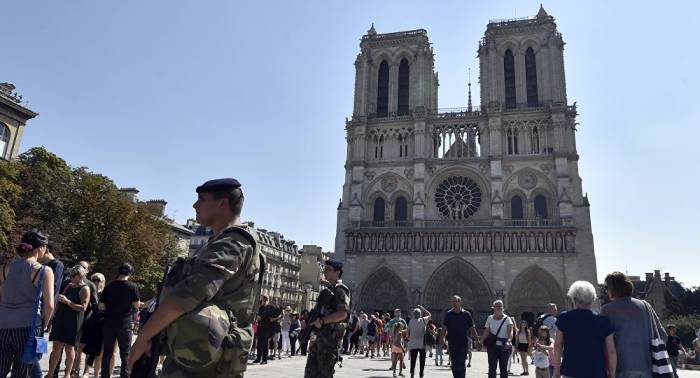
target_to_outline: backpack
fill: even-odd
[[[369,322],[369,324],[367,326],[367,335],[374,336],[376,336],[377,332],[377,324],[374,322]]]
[[[532,334],[536,336],[539,331],[539,330],[544,324],[544,320],[554,315],[550,314],[544,314],[540,316],[539,316],[533,326],[533,330]]]
[[[212,299],[201,304],[191,312],[186,313],[170,325],[166,333],[169,355],[178,366],[212,377],[227,377],[241,375],[246,370],[248,357],[254,338],[252,323],[257,312],[265,269],[265,259],[254,236],[241,227],[230,227],[221,234],[220,238],[230,238],[237,242],[243,239],[249,243],[253,250],[249,258],[245,259],[236,272],[223,285]],[[187,276],[195,264],[199,263],[197,255],[186,259],[172,269],[177,273],[167,279],[176,281]]]

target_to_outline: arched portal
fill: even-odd
[[[361,287],[357,309],[372,312],[379,310],[388,311],[398,308],[403,311],[408,311],[409,307],[408,292],[404,283],[399,276],[390,269],[386,267],[381,267],[365,279]]]
[[[455,257],[448,260],[435,270],[427,283],[424,293],[424,305],[433,315],[434,320],[442,324],[446,310],[450,308],[450,300],[453,295],[459,295],[462,299],[463,308],[471,311],[477,326],[482,327],[491,310],[492,298],[491,291],[487,282],[481,273],[471,264],[459,257]]]
[[[506,298],[507,302],[506,311],[511,315],[520,317],[523,313],[530,312],[536,314],[544,312],[545,308],[548,303],[556,303],[561,310],[565,304],[564,294],[557,280],[548,272],[537,266],[530,266],[518,275],[513,282]]]

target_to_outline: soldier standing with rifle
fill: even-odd
[[[338,357],[338,349],[346,329],[348,316],[350,309],[350,291],[341,281],[343,264],[335,260],[327,260],[325,263],[324,276],[328,283],[327,287],[321,292],[314,312],[318,314],[307,326],[314,330],[316,338],[309,348],[304,378],[332,378],[334,373],[334,367]]]
[[[165,360],[161,377],[243,377],[253,337],[252,324],[259,301],[261,279],[264,272],[264,261],[254,236],[239,222],[244,199],[240,183],[234,179],[227,178],[208,181],[197,188],[198,199],[193,205],[198,223],[213,228],[214,234],[193,256],[178,260],[167,278],[159,306],[142,328],[129,356],[129,368],[133,367],[136,361],[151,349],[151,344],[161,341],[159,334],[165,329]],[[148,376],[153,376],[155,372],[149,372]]]

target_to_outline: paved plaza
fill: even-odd
[[[342,368],[336,367],[335,378],[377,378],[392,377],[392,373],[389,369],[391,362],[389,357],[382,357],[373,359],[357,356],[349,356],[345,355]],[[250,378],[284,378],[303,377],[306,356],[296,356],[292,358],[285,357],[281,360],[273,360],[266,365],[250,364],[245,377]],[[467,369],[467,377],[487,377],[487,356],[485,352],[474,352],[472,366]],[[445,355],[444,366],[435,366],[434,359],[426,359],[425,378],[442,378],[452,377],[450,368],[446,364],[449,355]],[[693,371],[683,370],[678,373],[681,378],[700,378],[700,371]],[[511,376],[519,376],[522,371],[520,364],[513,364],[511,371]],[[44,356],[41,363],[44,374],[48,369],[48,356]],[[119,362],[118,360],[113,377],[119,377]],[[405,369],[404,376],[410,377],[409,369]],[[534,369],[530,371],[530,376],[534,377]],[[410,367],[407,357],[405,366]],[[418,366],[416,366],[416,377],[418,377]],[[64,377],[61,371],[60,377]]]
[[[354,378],[358,377],[377,378],[392,377],[392,373],[389,369],[391,363],[389,357],[384,357],[372,359],[356,356],[344,356],[343,368],[336,367],[335,378]],[[304,356],[271,361],[266,365],[250,365],[246,378],[270,378],[303,377],[304,366],[306,359]],[[471,367],[467,369],[467,377],[487,377],[487,356],[485,352],[473,352],[474,361]],[[450,368],[446,365],[448,360],[444,360],[445,366],[435,366],[434,360],[426,360],[425,378],[442,378],[452,377]],[[690,371],[684,370],[678,373],[681,378],[700,378],[700,371]],[[511,371],[511,376],[518,376],[523,372],[520,364],[513,364]],[[403,374],[410,378],[410,374],[407,369]],[[534,368],[530,372],[530,376],[534,378]],[[406,360],[407,367],[411,366],[407,358]],[[418,366],[416,366],[416,377],[418,377]]]

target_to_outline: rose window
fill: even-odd
[[[451,176],[446,179],[439,185],[435,194],[435,200],[437,208],[444,217],[454,220],[462,220],[470,217],[477,212],[481,204],[482,196],[482,192],[479,186],[470,178],[461,176]]]

